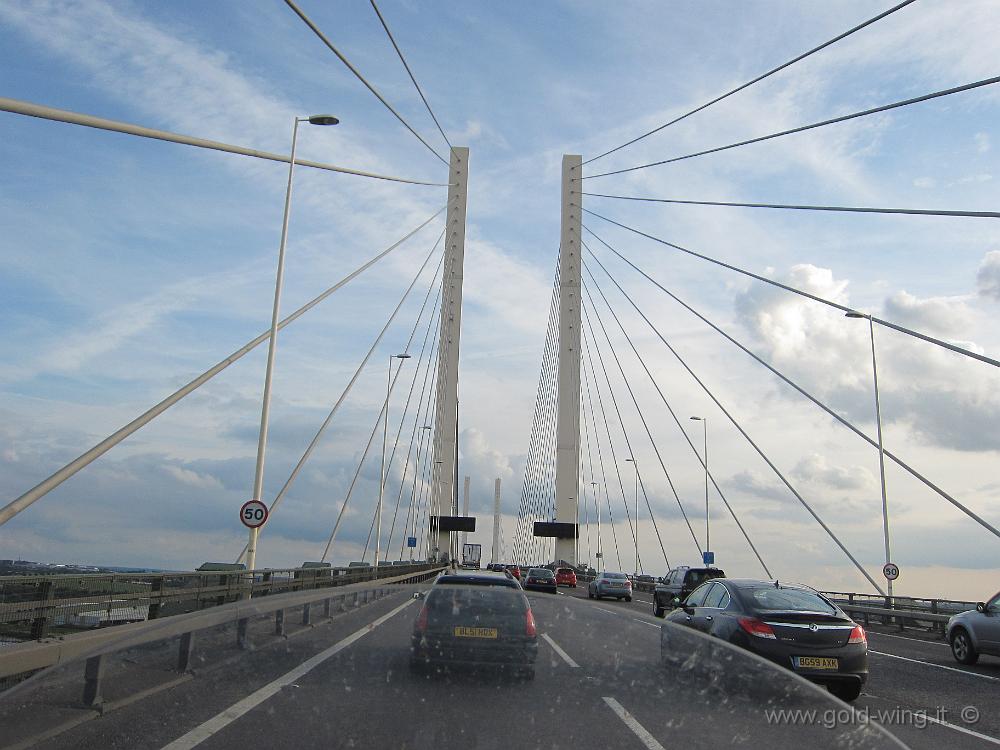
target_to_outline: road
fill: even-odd
[[[416,611],[409,589],[335,618],[273,648],[252,652],[227,667],[209,672],[35,745],[41,748],[248,748],[253,747],[504,748],[711,748],[744,743],[825,747],[849,741],[852,747],[891,747],[891,739],[871,728],[837,726],[837,703],[819,701],[810,687],[773,690],[774,676],[766,672],[748,695],[728,694],[721,663],[706,663],[690,673],[671,671],[659,663],[659,627],[647,602],[588,601],[583,588],[554,595],[529,593],[541,637],[536,679],[532,683],[480,669],[430,676],[412,675],[408,669],[408,641]],[[1000,686],[1000,660],[986,660],[975,669],[959,669],[943,644],[872,634],[872,680],[857,709],[883,712],[883,722],[909,747],[957,750],[1000,745]],[[777,723],[766,715],[766,708],[821,709],[814,717],[800,714],[794,723]],[[977,724],[963,724],[959,711],[973,705],[981,712]],[[912,712],[920,708],[956,727],[922,721]]]

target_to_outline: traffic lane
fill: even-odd
[[[889,728],[905,742],[916,748],[937,747],[943,742],[959,747],[981,747],[989,741],[961,732],[965,729],[996,738],[995,723],[1000,714],[994,682],[951,669],[962,666],[950,660],[950,647],[932,642],[888,636],[874,633],[869,645],[873,652],[882,651],[893,656],[870,653],[870,677],[862,697],[853,705]],[[643,612],[637,614],[631,604],[611,600],[586,602],[599,611],[626,618],[634,622],[654,622],[657,626],[664,621]],[[835,714],[818,714],[816,721],[837,724],[848,717]],[[963,712],[971,708],[974,721],[963,721]],[[927,717],[949,721],[955,728],[930,721]],[[984,669],[975,671],[989,674],[990,668],[984,661]],[[902,659],[925,660],[930,663],[906,661]]]
[[[251,638],[251,648],[239,660],[215,670],[202,672],[196,668],[195,679],[111,712],[34,746],[46,750],[103,750],[107,748],[159,748],[221,712],[257,689],[406,600],[420,587],[400,587],[401,591],[340,615],[331,621],[318,624],[308,632],[257,651]],[[195,657],[200,643],[195,639]]]
[[[579,670],[570,666],[541,638],[534,681],[525,681],[505,672],[485,667],[448,669],[442,673],[412,674],[409,669],[409,644],[417,607],[412,605],[333,657],[199,745],[206,750],[292,746],[416,748],[471,747],[476,749],[614,747],[629,747],[628,731],[620,722],[596,720],[601,699],[594,690],[580,692]],[[545,633],[546,616],[539,613],[538,630]]]
[[[950,645],[943,641],[930,641],[881,633],[868,630],[869,649],[905,659],[910,659],[926,663],[942,669],[937,671],[958,671],[978,675],[987,683],[993,684],[996,688],[1000,688],[1000,657],[982,656],[976,665],[964,665],[956,661],[952,655]]]
[[[581,601],[578,597],[559,597],[554,603],[550,598],[533,603],[537,621],[546,623],[546,632],[580,667],[580,684],[618,702],[662,747],[719,747],[747,741],[785,746],[828,746],[843,739],[839,732],[848,732],[853,747],[898,746],[893,739],[873,728],[843,725],[829,730],[818,721],[793,723],[768,715],[767,709],[780,708],[822,711],[846,707],[825,694],[768,665],[751,662],[722,644],[682,630],[692,641],[690,649],[681,649],[680,665],[664,666],[660,661],[660,622],[621,608],[604,607],[600,602]],[[604,708],[605,719],[612,715]]]

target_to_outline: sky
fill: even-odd
[[[494,478],[502,479],[504,539],[512,540],[530,434],[559,236],[561,155],[596,156],[693,108],[890,7],[868,1],[437,3],[385,0],[379,6],[451,142],[471,149],[460,381],[460,474],[470,476],[477,533],[488,557]],[[0,347],[0,483],[6,503],[268,328],[288,168],[274,163],[0,112]],[[299,129],[300,157],[429,182],[444,182],[447,169],[387,111],[282,2],[11,2],[0,4],[0,96],[285,154],[294,116],[335,113],[341,125]],[[585,196],[585,208],[676,244],[993,357],[1000,357],[1000,230],[995,219],[870,215],[654,204]],[[251,493],[265,356],[261,346],[0,529],[0,557],[180,569],[235,558],[246,538],[236,513]],[[982,210],[998,206],[1000,87],[992,86],[832,126],[649,169],[584,181],[589,192],[672,199]],[[990,0],[922,0],[717,105],[583,168],[590,175],[691,153],[997,75],[1000,6]],[[607,250],[587,242],[658,330],[872,575],[879,576],[884,559],[878,452],[787,387]],[[866,322],[686,255],[588,215],[583,224],[664,286],[871,436],[875,434],[870,342]],[[875,330],[885,446],[994,526],[1000,525],[1000,374],[991,366],[883,328]],[[707,415],[712,473],[775,576],[835,590],[864,591],[871,587],[594,263],[595,278],[697,446],[703,434],[688,415]],[[263,494],[274,498],[443,229],[439,218],[382,261],[280,334]],[[290,312],[414,229],[445,204],[446,191],[299,168],[295,179],[282,310]],[[420,279],[263,535],[257,562],[266,566],[292,565],[320,557],[384,398],[387,358],[405,346],[430,283],[430,269]],[[897,593],[985,600],[1000,582],[1000,539],[889,462],[886,482]],[[611,376],[663,543],[642,508],[638,550],[649,573],[696,561],[697,552],[663,472],[661,458],[701,541],[704,522],[704,472],[602,302],[596,302],[660,452],[659,459],[613,366]],[[301,7],[378,90],[442,154],[447,150],[368,3],[301,1]],[[372,517],[380,472],[375,452],[364,466],[330,558],[337,564],[360,558]],[[764,574],[715,492],[710,511],[717,563],[731,574]],[[631,570],[635,555],[610,465],[602,541],[609,565]],[[390,408],[390,422],[401,414],[416,358],[407,362]],[[399,458],[389,485],[393,503],[405,462]],[[630,465],[622,465],[624,494],[632,502]]]

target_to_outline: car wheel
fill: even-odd
[[[860,681],[852,681],[850,682],[842,682],[834,683],[829,685],[829,691],[835,696],[845,702],[854,702],[860,695],[862,688]]]
[[[624,597],[624,598],[626,602],[631,602],[633,597],[629,596]]]
[[[967,665],[973,665],[978,661],[979,655],[972,643],[971,638],[968,633],[964,628],[956,628],[951,637],[951,647],[954,658],[960,663]]]
[[[593,593],[588,589],[588,597],[589,599],[593,599],[594,597]]]
[[[657,604],[654,599],[653,612],[654,616],[658,618],[665,618],[665,610]]]
[[[595,598],[598,600],[602,600],[602,595],[598,593],[595,593]]]

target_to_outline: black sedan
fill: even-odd
[[[534,617],[527,599],[517,581],[505,574],[485,573],[470,574],[458,573],[440,576],[429,592],[421,597],[422,604],[412,630],[410,667],[413,672],[435,671],[446,665],[494,666],[511,669],[528,679],[533,679],[537,650],[537,635]]]
[[[555,575],[551,570],[544,568],[530,568],[522,583],[524,590],[533,590],[549,592],[553,594],[557,592],[557,583]]]
[[[704,583],[693,591],[680,607],[667,615],[667,622],[696,629],[751,651],[764,658],[790,669],[806,679],[827,686],[831,693],[845,701],[854,701],[859,695],[868,675],[868,651],[865,631],[838,607],[819,593],[806,587],[754,580],[721,578]],[[671,639],[672,624],[661,628],[661,655],[666,664],[673,658]]]

